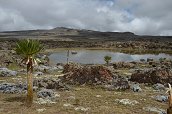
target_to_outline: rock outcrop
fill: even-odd
[[[140,83],[149,83],[154,84],[159,83],[163,84],[167,83],[171,83],[172,85],[172,71],[171,69],[157,68],[152,68],[144,70],[139,70],[132,74],[131,77],[130,81],[132,81]]]
[[[76,84],[80,85],[84,84],[93,85],[104,85],[104,88],[110,90],[124,90],[129,89],[129,85],[128,81],[125,77],[121,76],[118,76],[115,72],[113,68],[105,66],[93,65],[86,65],[84,66],[79,64],[71,63],[70,64],[66,64],[64,67],[64,71],[62,71],[66,74],[62,79],[63,81],[69,84]]]
[[[5,93],[13,93],[11,94],[15,93],[19,93],[26,92],[27,88],[26,84],[18,83],[20,84],[8,83],[1,83],[0,86],[0,92]]]

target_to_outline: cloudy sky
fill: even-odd
[[[35,29],[50,29],[56,27],[66,27],[83,29],[87,29],[103,31],[128,31],[133,32],[140,35],[172,35],[172,0],[0,0],[0,31],[22,30]]]

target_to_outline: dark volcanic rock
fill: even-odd
[[[76,84],[83,85],[81,84],[96,85],[104,85],[106,89],[111,90],[122,90],[129,89],[129,84],[127,79],[121,76],[119,76],[113,71],[114,69],[110,67],[94,65],[87,65],[83,66],[79,64],[78,64],[71,63],[64,66],[64,73],[66,73],[62,80],[67,83],[72,84]]]
[[[65,75],[63,80],[64,80],[69,83],[74,84],[94,84],[109,83],[111,80],[112,82],[113,77],[113,73],[110,68],[109,68],[105,66],[100,66],[92,65],[82,66],[78,64],[72,63],[68,64],[67,63],[64,67],[64,71],[63,72],[68,74]]]
[[[150,69],[138,71],[132,74],[131,77],[130,81],[132,81],[142,83],[149,83],[154,84],[159,83],[163,84],[168,83],[172,83],[172,70],[170,69],[156,68],[152,68]]]

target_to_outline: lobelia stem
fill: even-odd
[[[27,63],[27,98],[26,103],[27,101],[27,106],[31,107],[30,106],[32,105],[33,101],[33,80],[32,76],[33,70],[32,61],[29,61],[28,65]]]

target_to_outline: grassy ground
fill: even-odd
[[[161,103],[151,98],[151,96],[156,95],[161,93],[157,92],[156,92],[151,89],[151,88],[147,89],[143,87],[144,89],[145,90],[139,93],[135,93],[129,90],[125,91],[107,91],[98,87],[78,86],[76,87],[70,91],[57,91],[60,96],[57,100],[57,104],[50,104],[42,105],[34,103],[32,107],[27,109],[24,105],[25,99],[25,95],[23,94],[4,94],[0,93],[0,114],[39,114],[37,113],[46,114],[81,114],[79,113],[88,114],[140,114],[155,114],[152,112],[147,112],[142,108],[150,106],[165,109],[167,108],[167,103]],[[126,99],[135,100],[139,102],[139,104],[133,105],[135,106],[118,104],[115,100],[116,99]],[[75,108],[81,106],[85,108],[86,108],[90,109],[86,111],[79,111],[75,110]],[[45,108],[46,110],[42,112],[38,112],[37,109],[43,109]],[[70,104],[70,106],[64,106],[64,104]],[[36,100],[36,95],[34,95],[34,100]]]

